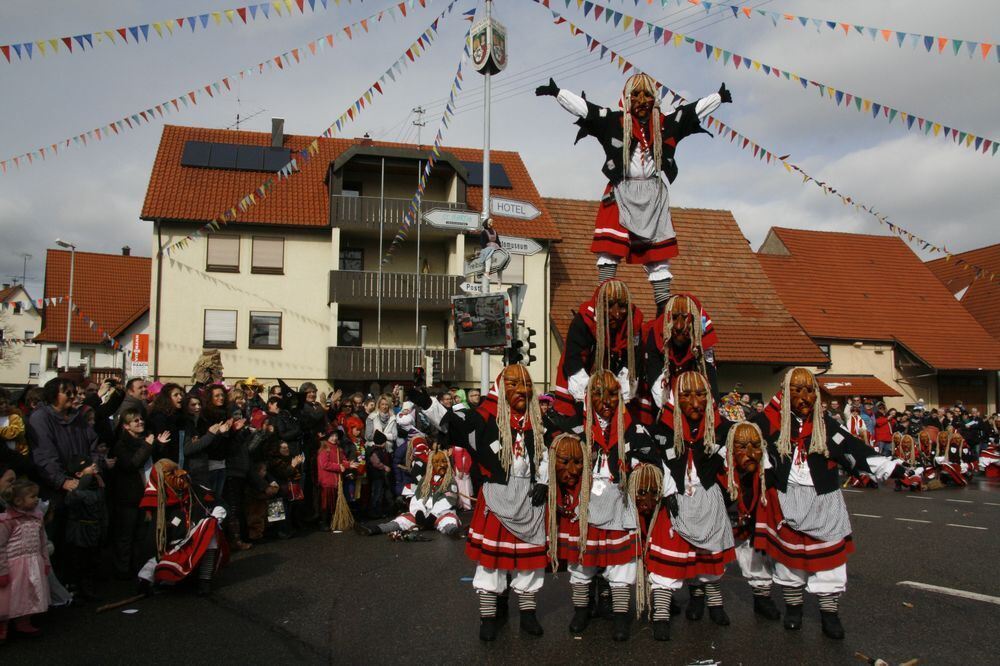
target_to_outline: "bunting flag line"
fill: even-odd
[[[368,34],[371,29],[388,17],[394,19],[407,17],[407,7],[417,3],[426,8],[427,0],[406,0],[393,2],[387,7],[325,35],[245,69],[189,91],[186,93],[91,130],[13,157],[0,160],[0,175],[6,175],[10,169],[20,169],[57,156],[70,147],[86,147],[88,143],[99,142],[145,124],[151,124],[158,116],[162,118],[167,114],[174,114],[205,101],[230,92],[235,82],[254,76],[261,76],[276,69],[280,71],[302,63],[306,58],[316,56],[342,42],[346,38],[349,42],[362,33]]]
[[[0,312],[5,312],[9,309],[22,308],[30,306],[40,310],[60,305],[65,301],[69,301],[68,297],[58,296],[60,297],[50,297],[28,300],[0,302]],[[77,303],[72,303],[72,310],[90,329],[98,333],[102,339],[102,343],[106,344],[116,351],[122,349],[121,343],[113,337],[94,319],[81,310]],[[34,344],[34,339],[16,339],[12,338],[0,340],[0,344],[6,345],[21,344]]]
[[[872,206],[864,204],[841,192],[826,182],[816,179],[799,166],[789,160],[789,154],[780,156],[713,116],[709,114],[706,118],[707,129],[716,131],[721,139],[729,138],[729,143],[744,151],[752,151],[753,158],[769,164],[780,164],[787,172],[800,174],[803,183],[811,183],[822,190],[825,195],[835,195],[843,204],[873,217],[895,235],[927,252],[943,254],[945,258],[974,272],[974,279],[986,279],[993,281],[997,277],[995,273],[955,256],[944,247],[937,246],[889,220],[888,216],[880,212]],[[592,54],[597,48],[591,46],[595,38],[571,22],[549,6],[549,0],[532,0],[550,9],[554,25],[565,25],[572,35],[584,38]],[[607,50],[600,53],[599,60],[603,62],[607,60],[623,74],[632,69],[640,71],[634,64],[621,55]],[[653,78],[661,99],[675,106],[686,103],[687,99]]]
[[[316,0],[270,0],[265,2],[182,17],[166,19],[132,26],[114,28],[60,37],[5,44],[0,45],[1,62],[13,65],[60,53],[76,54],[95,49],[97,45],[113,45],[124,44],[139,45],[148,43],[153,32],[161,39],[168,38],[187,29],[190,33],[205,32],[212,26],[221,27],[224,22],[237,28],[276,17],[288,17],[306,14],[306,6],[312,14],[317,12]],[[322,10],[328,9],[329,0],[319,0]],[[342,0],[333,0],[335,5],[340,6]],[[344,0],[349,6],[355,0]],[[366,0],[356,0],[360,4]]]
[[[425,191],[428,179],[441,155],[441,148],[444,131],[449,128],[449,122],[454,115],[458,94],[462,91],[463,67],[471,55],[471,24],[465,35],[463,52],[450,87],[449,97],[439,122],[439,126],[423,169],[418,180],[418,185],[409,203],[401,225],[381,260],[383,265],[390,262],[393,252],[406,238],[411,227],[419,218],[423,195]],[[462,17],[471,18],[467,11]]]
[[[317,138],[312,140],[304,149],[292,151],[290,161],[267,179],[218,216],[190,234],[166,246],[163,250],[167,256],[186,247],[196,239],[215,231],[230,222],[237,220],[240,212],[244,212],[264,199],[283,182],[301,171],[300,162],[304,164],[310,160],[320,151],[320,138],[331,138],[372,104],[376,96],[384,94],[383,89],[390,81],[395,82],[398,75],[407,67],[428,50],[437,35],[440,21],[451,13],[458,0],[452,0],[419,35],[414,42],[355,100]]]
[[[584,16],[598,22],[611,23],[626,33],[633,33],[637,39],[643,32],[657,46],[687,47],[724,67],[731,65],[737,70],[753,71],[766,76],[772,76],[792,84],[798,84],[802,90],[816,89],[821,97],[846,110],[852,109],[876,119],[880,116],[891,125],[897,118],[906,130],[948,139],[958,145],[983,154],[995,156],[1000,145],[997,141],[895,108],[880,102],[813,80],[678,32],[672,31],[667,27],[626,14],[596,2],[579,0]],[[590,38],[587,46],[593,51],[600,47],[602,56],[610,50],[596,39]],[[548,2],[533,0],[548,7]]]
[[[902,48],[908,41],[914,51],[922,46],[927,53],[945,54],[950,53],[955,56],[964,51],[970,59],[978,56],[984,61],[993,58],[1000,64],[1000,44],[909,32],[892,29],[866,26],[836,20],[815,18],[727,3],[702,0],[660,0],[661,6],[665,6],[670,2],[679,6],[694,5],[704,7],[706,14],[719,7],[721,13],[731,13],[736,18],[751,19],[755,17],[769,18],[775,28],[779,24],[796,26],[802,28],[814,27],[817,32],[821,32],[825,28],[829,31],[843,33],[845,37],[853,35],[870,38],[874,42],[892,45]]]

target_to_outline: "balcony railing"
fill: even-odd
[[[410,199],[406,199],[333,195],[331,199],[331,222],[333,226],[343,226],[347,225],[378,229],[380,222],[380,209],[384,206],[384,223],[386,228],[397,227],[402,224],[405,214],[409,207]],[[440,208],[446,208],[452,210],[469,210],[465,203],[423,200],[421,206],[422,212]]]
[[[455,275],[382,272],[382,306],[389,308],[405,306],[413,307],[419,297],[420,308],[437,309],[448,309],[451,304],[451,296],[460,293],[459,285],[463,278]],[[379,294],[379,275],[377,271],[350,271],[332,270],[330,274],[329,301],[350,306],[376,306]]]
[[[329,347],[328,352],[328,372],[330,380],[353,380],[374,381],[397,380],[403,381],[412,379],[414,366],[422,364],[419,349],[396,347],[358,347]],[[448,349],[444,350],[427,350],[427,354],[433,357],[440,367],[441,375],[440,380],[449,382],[466,380],[465,374],[466,360],[464,350]]]

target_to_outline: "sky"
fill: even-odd
[[[271,116],[284,117],[286,134],[319,134],[400,55],[446,6],[445,0],[429,0],[426,8],[415,5],[404,19],[388,19],[298,65],[244,80],[234,90],[84,148],[60,150],[59,156],[0,176],[0,279],[20,278],[26,253],[28,291],[41,297],[45,252],[60,237],[87,251],[153,253],[152,224],[138,220],[163,123],[230,128],[241,114],[240,130],[269,131]],[[737,71],[688,48],[663,47],[584,16],[577,4],[554,1],[554,8],[660,81],[692,99],[715,91],[724,80],[734,99],[716,114],[721,120],[858,201],[874,206],[897,224],[955,253],[1000,241],[1000,156],[990,157],[856,111],[847,111],[794,83],[743,68]],[[5,159],[106,124],[256,64],[393,5],[375,0],[333,2],[324,10],[316,0],[316,11],[242,24],[181,31],[140,45],[97,45],[95,49],[0,65],[0,159]],[[1000,64],[992,52],[987,60],[927,51],[828,30],[778,24],[761,17],[736,20],[726,8],[705,9],[674,1],[603,0],[599,3],[794,73],[982,137],[1000,139]],[[573,120],[551,97],[535,98],[533,89],[550,78],[600,104],[615,105],[626,77],[531,0],[496,0],[493,12],[508,28],[509,67],[493,79],[492,147],[519,151],[542,196],[594,199],[603,192],[602,151],[590,138],[575,145]],[[886,234],[874,218],[856,211],[781,168],[762,163],[724,139],[698,135],[684,140],[676,151],[680,174],[671,188],[672,205],[731,210],[754,248],[772,226]],[[1000,42],[1000,4],[991,0],[840,0],[730,0],[736,4],[847,23],[984,42]],[[483,3],[459,0],[431,47],[339,136],[416,141],[413,107],[425,107],[424,143],[436,133],[467,28],[460,13]],[[0,5],[0,44],[41,40],[239,7],[241,0],[194,0],[66,3],[55,0],[4,0]],[[480,148],[483,138],[482,78],[468,70],[445,144]]]

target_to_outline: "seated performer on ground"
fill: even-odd
[[[562,356],[559,363],[554,393],[555,411],[566,416],[581,416],[589,378],[592,373],[606,369],[616,375],[621,385],[621,400],[627,405],[636,395],[640,376],[637,364],[641,359],[638,343],[642,327],[642,312],[633,304],[628,286],[621,280],[608,280],[597,287],[591,299],[582,304],[570,323]]]
[[[731,623],[723,607],[720,581],[727,563],[735,559],[733,531],[727,516],[723,493],[725,452],[716,442],[718,437],[725,437],[732,423],[720,419],[714,407],[708,381],[701,373],[690,371],[679,374],[674,386],[676,405],[668,402],[662,411],[659,425],[666,438],[665,462],[669,475],[665,491],[669,512],[661,511],[650,536],[647,566],[649,571],[654,611],[654,639],[669,640],[669,609],[673,593],[688,583],[691,598],[686,611],[687,619],[700,620],[703,616],[707,598],[710,618],[716,625],[725,626]]]
[[[908,489],[912,491],[918,491],[923,490],[925,469],[921,463],[920,449],[910,434],[901,435],[898,446],[893,446],[893,457],[901,462],[911,474],[895,480],[895,490]],[[926,431],[922,431],[920,436],[924,437]]]
[[[756,419],[768,442],[767,454],[771,465],[767,486],[767,503],[758,510],[754,547],[767,553],[775,561],[774,582],[782,587],[786,604],[784,627],[790,630],[801,629],[803,589],[819,596],[823,634],[841,640],[845,634],[838,615],[838,599],[847,587],[846,563],[848,554],[854,550],[849,516],[839,486],[838,465],[851,473],[863,470],[881,482],[888,478],[902,478],[905,469],[892,459],[880,456],[817,406],[819,388],[813,372],[799,366],[786,373],[782,389]]]
[[[150,526],[149,532],[151,557],[139,572],[140,586],[147,591],[153,584],[176,585],[197,571],[198,595],[205,595],[211,592],[211,582],[215,574],[228,560],[228,548],[221,526],[227,512],[219,505],[209,512],[198,495],[199,489],[192,487],[188,474],[169,459],[161,459],[152,467],[145,491],[139,506],[145,510],[146,520]]]
[[[976,458],[962,436],[956,431],[951,434],[943,456],[937,458],[941,481],[946,484],[962,487],[967,485],[975,470],[974,465]]]
[[[415,487],[407,486],[403,492],[405,497],[409,493],[409,510],[390,521],[380,524],[359,525],[359,531],[363,534],[371,536],[415,529],[435,529],[445,535],[456,536],[460,534],[460,524],[456,511],[459,497],[457,482],[455,481],[449,452],[435,448],[429,455],[429,472],[422,474]]]
[[[771,598],[773,562],[767,554],[754,549],[754,533],[758,508],[766,502],[765,470],[768,465],[764,449],[766,445],[759,427],[753,423],[744,421],[734,425],[729,431],[726,443],[727,488],[730,500],[729,512],[736,544],[736,558],[742,574],[752,589],[754,602],[754,612],[769,620],[778,620],[781,614]]]
[[[518,594],[521,630],[538,637],[544,632],[537,618],[535,596],[542,586],[547,562],[544,506],[547,498],[548,462],[540,411],[530,375],[522,364],[512,364],[505,368],[478,409],[470,413],[469,449],[484,478],[468,533],[466,554],[477,563],[473,586],[479,597],[481,622],[479,639],[490,642],[496,638],[498,626],[507,617],[507,576],[511,576],[511,586]]]
[[[1000,478],[1000,446],[996,443],[991,443],[980,451],[978,463],[979,469],[984,473],[987,478]]]
[[[674,156],[677,143],[688,135],[707,131],[700,126],[701,120],[718,108],[720,103],[732,101],[729,91],[722,85],[719,92],[679,107],[665,115],[657,108],[658,84],[646,74],[638,73],[627,79],[617,110],[595,105],[567,90],[559,88],[551,78],[548,84],[536,88],[536,95],[555,96],[562,107],[579,118],[576,123],[580,128],[576,141],[588,135],[595,137],[603,148],[606,160],[601,170],[609,182],[602,198],[596,220],[591,251],[597,255],[598,277],[602,281],[615,276],[619,262],[624,258],[629,263],[643,265],[652,284],[656,303],[660,305],[669,298],[671,279],[670,260],[679,253],[671,220],[668,187],[678,175]]]
[[[665,311],[643,326],[642,337],[642,352],[646,378],[657,406],[661,408],[673,385],[674,379],[682,372],[690,370],[698,371],[707,376],[714,394],[717,394],[717,375],[714,359],[714,348],[718,340],[711,318],[694,296],[687,294],[676,294],[667,301]]]

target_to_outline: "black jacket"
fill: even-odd
[[[68,512],[66,526],[66,541],[75,546],[86,548],[93,548],[99,546],[107,530],[108,516],[103,487],[99,483],[96,475],[86,475],[81,478],[78,486],[66,494],[65,501]]]
[[[719,482],[720,477],[725,470],[725,450],[720,444],[725,442],[729,428],[734,424],[723,418],[716,430],[716,446],[711,450],[706,450],[702,439],[686,443],[685,451],[678,456],[675,452],[673,446],[674,431],[671,427],[661,424],[660,429],[663,436],[663,455],[666,466],[674,480],[679,492],[684,493],[686,489],[686,472],[689,452],[701,484],[707,491]],[[722,485],[723,497],[727,496],[727,489]]]
[[[112,449],[112,457],[116,458],[115,467],[110,471],[113,477],[112,492],[112,498],[115,505],[137,508],[144,492],[145,486],[144,468],[153,453],[155,445],[147,445],[143,439],[133,437],[127,432],[122,430]]]
[[[477,410],[470,410],[469,421],[469,442],[468,449],[479,467],[485,481],[499,484],[506,485],[509,479],[509,472],[505,471],[500,461],[500,438],[496,419],[491,417],[485,420]],[[535,462],[535,451],[536,443],[533,429],[524,433],[524,445],[530,465],[531,481],[535,481],[538,473]],[[539,441],[537,445],[544,446],[544,442]]]

